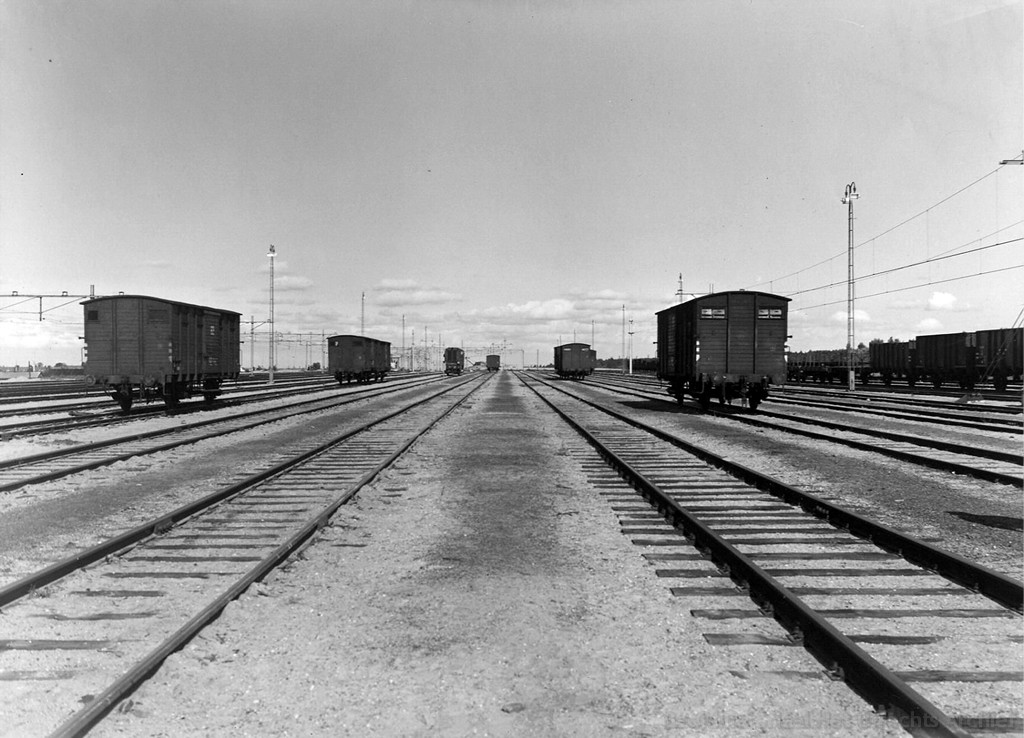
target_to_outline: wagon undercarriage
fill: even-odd
[[[148,403],[161,400],[169,407],[176,407],[182,399],[188,399],[201,393],[206,404],[210,404],[221,394],[222,378],[201,377],[192,379],[182,379],[173,376],[163,382],[139,383],[125,382],[104,384],[110,392],[112,397],[124,411],[128,411],[136,401]]]

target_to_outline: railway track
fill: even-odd
[[[7,439],[67,432],[85,428],[129,423],[155,417],[177,417],[227,408],[240,407],[254,403],[326,392],[337,394],[340,385],[334,380],[319,379],[312,381],[308,379],[283,385],[249,385],[244,388],[232,389],[211,406],[202,401],[187,402],[173,408],[157,403],[134,408],[128,413],[110,406],[108,397],[100,403],[76,403],[57,406],[37,405],[16,409],[0,410],[0,438]],[[424,379],[424,375],[405,377],[389,382],[388,386],[416,384]],[[351,389],[359,391],[374,389],[369,385],[361,385]]]
[[[913,735],[1022,734],[1024,727],[1019,689],[1024,678],[1018,654],[1024,635],[1024,588],[1020,582],[847,511],[823,499],[750,470],[675,437],[569,393],[534,375],[517,375],[569,423],[605,461],[597,463],[592,451],[576,449],[580,461],[620,519],[621,527],[670,584],[673,596],[711,598],[721,606],[691,612],[708,624],[705,639],[722,647],[758,645],[771,648],[805,647],[833,678],[843,680],[881,713],[899,721]],[[783,628],[774,632],[764,626],[771,618]]]
[[[990,385],[976,386],[973,390],[952,386],[949,382],[940,387],[935,387],[930,383],[919,383],[912,387],[903,382],[893,382],[890,386],[878,381],[865,384],[858,379],[856,385],[856,393],[865,395],[880,394],[898,395],[911,400],[922,397],[942,397],[957,399],[969,392],[988,400],[1012,402],[1020,402],[1022,388],[1020,384],[1010,383],[1005,390],[999,390]],[[847,392],[836,388],[843,387],[844,381],[837,384],[787,380],[787,387],[798,388],[814,392]]]
[[[187,505],[0,588],[5,627],[0,646],[0,688],[5,694],[5,733],[75,736],[84,734],[157,670],[164,659],[189,641],[239,595],[306,546],[337,509],[402,455],[414,442],[485,383],[491,375],[477,375],[454,381],[391,410],[380,409],[372,420],[329,436],[296,440],[252,474]]]
[[[67,446],[28,456],[0,461],[0,492],[56,479],[140,456],[159,452],[241,431],[319,410],[327,410],[365,399],[398,392],[437,381],[436,377],[424,381],[378,385],[357,394],[336,395],[293,402],[285,406],[260,409],[192,421],[184,425],[178,423],[151,430],[132,433],[103,440]]]
[[[856,391],[817,389],[788,384],[780,387],[773,387],[770,401],[774,404],[778,403],[826,408],[836,411],[863,412],[884,417],[897,417],[904,420],[935,422],[998,432],[1007,429],[1020,431],[1024,428],[1020,396],[988,397],[985,405],[936,399],[931,395],[924,397],[878,391]],[[601,374],[594,377],[598,383],[629,388],[640,388],[661,394],[665,394],[665,385],[659,381],[648,377]],[[955,400],[964,397],[962,392]]]
[[[968,411],[928,410],[911,411],[887,404],[882,405],[877,402],[835,400],[823,402],[819,399],[806,399],[792,396],[787,393],[778,393],[771,398],[773,405],[812,409],[825,408],[831,411],[845,413],[865,413],[881,418],[890,418],[913,422],[936,423],[949,426],[954,426],[995,433],[1020,433],[1023,427],[1019,411],[1001,412],[1009,408],[998,408],[998,412],[981,414]]]
[[[944,440],[936,433],[923,432],[915,434],[902,433],[853,424],[850,420],[835,420],[793,412],[787,413],[775,411],[766,402],[755,415],[730,406],[712,407],[709,413],[749,425],[798,435],[888,456],[912,463],[1018,487],[1024,487],[1024,457],[1019,450],[1020,430],[1012,426],[997,426],[991,431],[1006,436],[988,445],[981,445],[976,441]],[[629,387],[617,382],[598,381],[591,384],[634,396],[672,403],[660,391]],[[1012,443],[1013,451],[1007,448]]]

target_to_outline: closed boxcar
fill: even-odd
[[[328,338],[328,369],[341,385],[355,381],[361,383],[384,380],[391,367],[390,342],[383,341],[367,337],[354,335],[337,335]]]
[[[753,410],[768,396],[770,384],[783,385],[786,380],[785,344],[787,337],[787,314],[789,298],[762,292],[734,291],[706,295],[658,312],[658,376],[669,383],[668,391],[681,403],[688,392],[706,410],[713,396],[724,404],[737,397],[746,398]]]
[[[554,347],[554,368],[559,377],[574,379],[582,379],[593,373],[596,361],[596,353],[588,344],[576,343],[570,343]]]
[[[128,410],[135,399],[163,399],[168,406],[174,406],[182,399],[200,392],[208,403],[220,393],[224,380],[237,379],[240,368],[239,313],[148,296],[119,295],[91,299],[84,302],[84,336],[86,347],[85,375],[87,383],[104,386],[123,409]]]
[[[1020,383],[1022,376],[1022,363],[1024,363],[1024,328],[1015,328],[996,329],[976,331],[975,340],[977,352],[977,364],[984,378],[990,378],[998,391],[1005,391],[1009,379]]]
[[[486,366],[489,372],[496,372],[500,370],[500,355],[486,355]]]
[[[464,369],[464,353],[463,349],[456,347],[449,347],[444,350],[445,375],[461,375]]]

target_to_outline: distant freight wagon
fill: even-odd
[[[560,378],[582,379],[593,373],[596,363],[596,351],[592,350],[588,344],[576,343],[570,343],[554,347],[554,368]]]
[[[337,335],[328,338],[328,370],[340,384],[355,382],[361,383],[384,380],[391,367],[390,342],[383,341],[363,336],[351,335]]]
[[[706,410],[714,397],[723,404],[744,396],[753,410],[768,396],[770,384],[784,385],[787,373],[785,346],[787,335],[787,306],[790,298],[761,292],[733,291],[706,295],[658,312],[658,377],[669,382],[669,392],[681,403],[688,392]]]
[[[103,386],[124,410],[128,410],[135,399],[161,399],[169,406],[176,406],[181,399],[200,393],[208,403],[219,395],[224,380],[237,379],[240,368],[239,313],[148,296],[119,295],[91,299],[84,302],[84,335],[86,346],[85,374],[87,384]]]
[[[997,390],[1006,390],[1008,380],[1020,381],[1021,374],[1022,328],[1014,328],[943,334],[921,335],[916,337],[916,372],[918,380],[928,380],[937,388],[948,382],[956,383],[960,388],[973,389],[979,383],[991,379]]]
[[[496,372],[500,370],[500,355],[486,355],[486,366],[489,372]]]
[[[461,375],[464,369],[464,350],[457,347],[447,347],[444,351],[445,372],[446,376],[451,375]]]
[[[882,377],[884,384],[889,385],[893,379],[904,379],[911,388],[918,382],[930,382],[936,389],[947,383],[954,383],[963,389],[973,389],[980,383],[991,382],[997,391],[1005,391],[1010,381],[1020,382],[1024,366],[1024,329],[1016,327],[953,333],[923,335],[909,341],[873,341],[870,345],[870,371]]]

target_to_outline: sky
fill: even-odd
[[[999,162],[1024,158],[1024,3],[1020,0],[860,0],[715,0],[508,0],[0,0],[0,365],[81,363],[82,295],[142,294],[240,312],[243,365],[267,363],[271,293],[279,368],[321,360],[324,335],[362,333],[401,346],[462,346],[471,361],[500,351],[508,364],[549,362],[553,346],[574,340],[595,345],[599,358],[655,356],[656,311],[709,291],[757,290],[789,296],[792,350],[843,348],[847,340],[849,209],[843,194],[854,184],[855,342],[1018,325],[1024,302],[1024,166]]]

